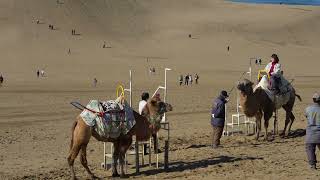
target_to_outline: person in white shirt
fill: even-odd
[[[142,93],[141,97],[141,101],[139,103],[139,114],[142,115],[143,108],[144,108],[147,103],[147,102],[149,98],[149,93],[145,92],[143,93]]]
[[[279,59],[277,55],[276,54],[272,54],[271,58],[271,62],[267,64],[267,67],[266,65],[265,69],[270,76],[281,74],[281,64],[279,63]]]
[[[147,103],[147,102],[149,98],[149,93],[145,92],[143,93],[142,93],[141,97],[141,101],[139,103],[139,114],[142,115],[142,112]],[[145,154],[144,155],[148,154],[147,153],[147,146],[148,145],[144,144],[144,150]]]
[[[270,76],[270,84],[271,88],[276,94],[281,93],[280,91],[281,81],[281,77],[282,73],[281,69],[281,65],[280,65],[278,56],[276,54],[272,54],[271,58],[271,62],[265,67],[265,69]]]
[[[141,101],[139,103],[139,114],[142,115],[142,112],[147,103],[147,102],[149,98],[149,93],[145,92],[143,93],[142,93],[141,97]],[[154,146],[154,152],[157,153],[161,153],[161,150],[159,149],[157,149],[158,144],[157,141],[157,134],[152,134]],[[147,152],[147,144],[144,145],[144,149],[145,155],[146,155],[151,152]],[[158,94],[156,94],[155,97],[160,98],[160,95]]]
[[[45,75],[45,71],[42,69],[40,72],[41,76],[44,77]]]

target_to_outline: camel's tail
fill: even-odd
[[[77,121],[78,123],[77,119],[73,124],[71,130],[72,133],[71,136],[70,151],[72,149],[73,145],[73,140],[74,136],[73,138],[74,134],[73,136],[75,128],[77,125]]]
[[[300,103],[302,100],[301,96],[297,94],[294,95],[299,99]]]

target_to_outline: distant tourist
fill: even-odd
[[[39,78],[40,74],[40,71],[38,69],[36,73],[38,78]]]
[[[38,20],[35,22],[38,24],[40,24],[40,21]]]
[[[41,77],[44,77],[45,75],[45,71],[42,69],[40,72]]]
[[[227,46],[227,51],[231,50],[230,49],[230,46]]]
[[[223,131],[225,122],[225,105],[227,102],[227,98],[229,97],[227,92],[223,90],[220,94],[213,102],[211,114],[211,123],[213,131],[211,132],[213,132],[212,137],[213,135],[212,144],[212,148],[218,148],[220,144],[220,140],[222,136]]]
[[[151,74],[155,74],[155,70],[156,72],[155,67],[151,67],[150,69],[149,67],[149,73]]]
[[[190,38],[192,38],[192,35],[190,34],[187,36]]]
[[[93,86],[96,87],[98,82],[98,81],[95,77],[93,81]]]
[[[1,73],[0,78],[0,85],[2,85],[4,81],[4,78]]]
[[[71,54],[71,49],[69,48],[68,50],[68,54]]]
[[[189,81],[189,75],[188,73],[185,77],[185,85],[187,85],[188,87]]]
[[[312,167],[310,168],[316,170],[316,165],[317,161],[315,152],[317,146],[320,151],[320,95],[316,92],[313,96],[313,101],[314,103],[306,108],[305,113],[307,119],[306,136],[305,142],[307,155],[309,164]]]
[[[183,75],[180,75],[179,80],[179,85],[181,86],[183,83]]]
[[[191,86],[193,82],[193,78],[191,74],[189,76],[189,83]]]
[[[196,72],[195,77],[195,83],[198,84],[199,76]]]

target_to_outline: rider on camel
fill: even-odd
[[[277,55],[276,54],[272,54],[271,58],[271,62],[267,64],[267,66],[265,68],[266,72],[269,74],[270,78],[270,85],[271,89],[275,91],[276,94],[280,93],[281,75],[282,73],[281,68],[281,64],[279,63],[279,59]]]

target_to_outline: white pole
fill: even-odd
[[[166,102],[167,94],[167,71],[168,71],[172,70],[168,68],[165,68],[165,84],[164,91],[165,89],[164,94],[164,102]],[[166,122],[166,113],[164,113],[164,122]]]
[[[130,78],[129,87],[130,93],[129,91],[130,95],[130,99],[129,104],[130,102],[130,106],[132,109],[132,70],[129,70],[129,74]]]
[[[104,169],[107,169],[107,163],[106,150],[106,144],[104,141]]]

